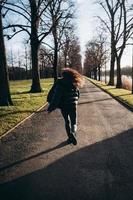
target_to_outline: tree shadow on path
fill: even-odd
[[[110,100],[112,100],[112,98],[108,98],[104,99],[100,99],[91,101],[80,101],[78,104],[78,105],[85,104],[93,103],[98,102]]]
[[[89,146],[87,146],[67,155],[46,167],[32,173],[24,176],[17,179],[4,184],[0,186],[0,196],[2,200],[7,200],[11,199],[16,200],[132,200],[133,198],[133,132],[133,128],[116,135],[116,136],[96,143]],[[60,144],[59,146],[54,148],[56,148],[64,146]]]
[[[0,172],[4,170],[14,166],[18,164],[20,164],[31,159],[33,159],[44,154],[47,154],[57,149],[59,149],[67,145],[68,145],[67,141],[63,141],[65,142],[62,142],[56,146],[44,151],[38,153],[23,159],[17,161],[5,166],[1,168],[0,167]]]

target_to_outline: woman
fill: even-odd
[[[77,105],[79,97],[79,86],[80,88],[83,84],[83,78],[76,70],[69,68],[65,68],[62,73],[62,78],[57,80],[51,100],[47,110],[48,112],[49,113],[56,109],[56,108],[60,108],[62,115],[65,121],[65,126],[68,137],[68,139],[67,141],[69,144],[72,143],[75,145],[77,144],[76,136],[77,124]]]

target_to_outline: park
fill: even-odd
[[[11,199],[18,200],[133,200],[133,81],[133,16],[132,18],[133,5],[130,1],[120,0],[93,1],[89,2],[82,0],[70,0],[66,1],[62,0],[23,0],[1,0],[0,3],[0,200],[7,200]],[[79,87],[80,96],[77,107],[77,144],[68,143],[64,122],[60,109],[56,109],[49,114],[47,112],[48,107],[47,96],[51,88],[62,77],[62,70],[68,68],[76,70],[83,77],[84,83],[82,87]],[[77,26],[82,27],[81,19],[85,13],[88,14],[85,10],[89,5],[94,6],[94,10],[100,8],[104,14],[99,13],[94,19],[97,24],[97,29],[92,37],[88,34],[86,43],[83,51],[81,35],[76,33],[78,33],[75,20],[77,20]],[[21,41],[20,48],[17,44],[18,39]],[[10,48],[10,45],[14,45],[14,48]],[[82,31],[83,37],[86,38]]]

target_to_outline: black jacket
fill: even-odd
[[[76,105],[78,103],[79,95],[79,89],[74,86],[71,81],[66,80],[63,78],[58,80],[57,80],[55,89],[54,90],[52,98],[48,108],[49,113],[50,112],[56,109],[57,108],[67,108],[73,106],[71,105]]]

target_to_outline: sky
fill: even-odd
[[[93,3],[93,0],[88,1],[84,0],[77,0],[77,7],[76,5],[77,11],[76,15],[77,17],[77,26],[80,40],[82,52],[83,51],[85,50],[85,45],[89,39],[90,40],[93,36],[93,33],[96,32],[96,28],[97,20],[95,16],[96,16],[97,8],[96,4]]]
[[[77,28],[77,34],[79,38],[81,47],[81,53],[83,60],[84,58],[85,44],[95,36],[99,25],[99,22],[96,16],[103,16],[104,14],[103,10],[95,3],[97,1],[93,0],[75,0],[76,2],[75,9],[76,7],[75,17],[75,21]],[[20,51],[24,48],[22,42],[22,36],[19,34],[12,38],[14,39],[8,41],[6,44],[7,48],[9,49],[13,49],[13,51],[18,52],[18,50]],[[132,63],[132,49],[131,45],[128,47],[127,47],[124,53],[122,60],[122,66],[130,65],[131,67]]]

